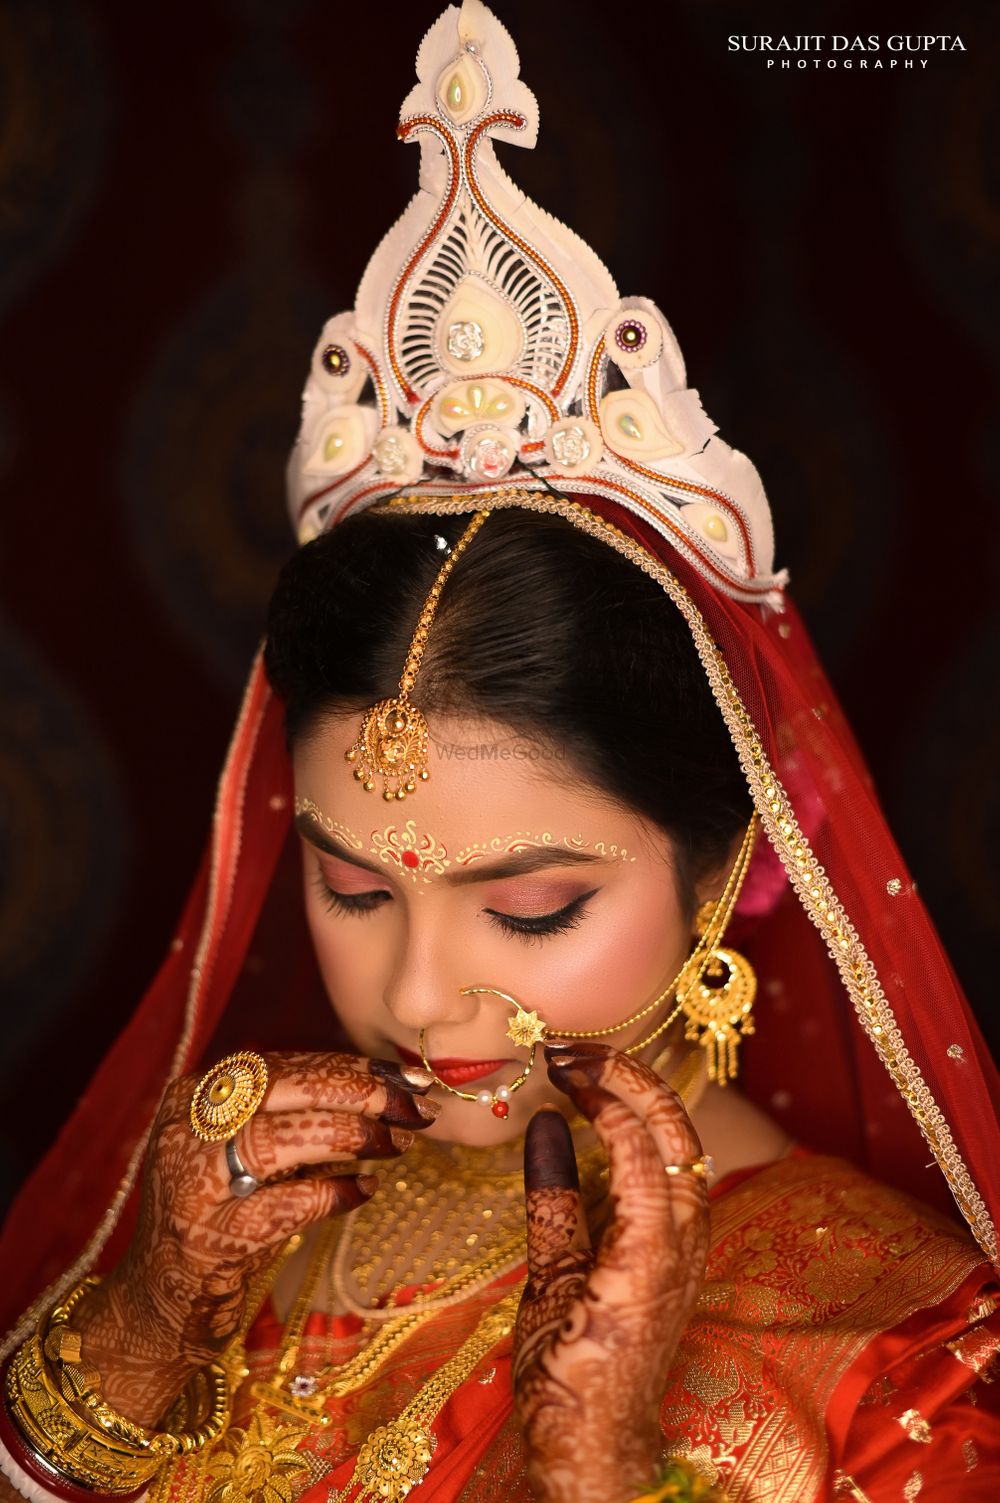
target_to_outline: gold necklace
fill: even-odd
[[[295,1374],[293,1370],[322,1272],[341,1227],[336,1221],[323,1226],[284,1332],[272,1381],[252,1384],[250,1393],[257,1402],[244,1429],[233,1428],[205,1460],[203,1503],[226,1503],[235,1490],[258,1501],[289,1496],[292,1478],[307,1479],[311,1467],[299,1450],[312,1428],[328,1429],[333,1419],[326,1411],[328,1401],[369,1385],[395,1350],[438,1311],[397,1311],[394,1323],[378,1328],[370,1342],[364,1340],[367,1328],[361,1331],[362,1346],[350,1361],[316,1375]],[[524,1280],[485,1313],[455,1355],[427,1380],[397,1418],[373,1432],[359,1450],[352,1479],[340,1497],[346,1498],[359,1487],[358,1499],[399,1500],[425,1475],[437,1440],[431,1435],[432,1420],[493,1344],[511,1332]],[[266,1409],[277,1409],[294,1420],[272,1419]],[[469,1279],[472,1270],[464,1269],[453,1283]]]
[[[461,1145],[442,1146],[418,1137],[399,1166],[396,1175],[350,1217],[331,1264],[331,1282],[341,1306],[369,1322],[396,1319],[398,1292],[419,1282],[429,1292],[406,1303],[408,1311],[439,1310],[467,1298],[525,1260],[526,1245],[523,1169],[497,1173],[489,1168],[497,1149],[474,1149]],[[578,1155],[582,1194],[588,1206],[596,1202],[606,1188],[607,1170],[602,1148],[596,1143]],[[384,1239],[387,1221],[395,1227],[391,1244]]]
[[[399,1503],[427,1474],[436,1444],[432,1423],[453,1393],[461,1386],[492,1345],[512,1331],[525,1281],[481,1317],[475,1329],[452,1358],[427,1381],[395,1420],[374,1430],[359,1450],[351,1478],[345,1487],[329,1497],[328,1503]],[[688,1051],[670,1082],[683,1101],[689,1099],[705,1076],[699,1051]],[[599,1168],[600,1147],[579,1156],[582,1194],[587,1203],[585,1162],[592,1161],[601,1181],[607,1181],[607,1167]],[[428,1319],[439,1305],[431,1301],[414,1320]],[[474,1286],[469,1284],[459,1297],[467,1297]],[[343,1238],[341,1248],[350,1247],[349,1238]],[[499,1180],[518,1179],[511,1175],[495,1177]],[[383,1328],[382,1336],[389,1337],[391,1328]],[[520,1256],[524,1252],[522,1227]],[[666,1063],[664,1054],[655,1063]],[[523,1180],[519,1186],[523,1204]],[[356,1218],[367,1208],[360,1207]]]
[[[344,1396],[367,1386],[400,1346],[419,1328],[437,1315],[442,1308],[469,1299],[478,1289],[485,1288],[525,1259],[523,1242],[516,1260],[509,1259],[507,1246],[503,1245],[485,1258],[481,1265],[460,1270],[459,1274],[445,1283],[443,1300],[414,1309],[411,1305],[393,1308],[393,1320],[377,1325],[369,1319],[362,1332],[362,1344],[355,1356],[344,1363],[327,1369],[329,1376],[316,1396],[323,1401]],[[370,1340],[364,1341],[365,1333],[374,1331]]]
[[[359,1450],[352,1475],[345,1487],[329,1497],[329,1503],[398,1503],[426,1476],[437,1440],[430,1431],[436,1416],[495,1343],[511,1333],[524,1286],[524,1281],[483,1315],[474,1330],[451,1359],[426,1381],[396,1419],[374,1430]]]
[[[352,1235],[370,1200],[345,1222],[330,1263],[330,1285],[340,1304],[359,1316],[375,1334],[349,1361],[333,1369],[316,1395],[317,1399],[337,1398],[366,1386],[396,1350],[418,1328],[443,1309],[468,1300],[526,1261],[523,1171],[519,1169],[484,1177],[482,1166],[495,1156],[496,1149],[475,1149],[462,1145],[449,1145],[449,1151],[419,1138],[407,1153],[405,1190],[412,1188],[427,1201],[438,1177],[449,1180],[473,1217],[483,1216],[489,1232],[478,1244],[480,1257],[472,1263],[459,1263],[446,1244],[428,1272],[434,1292],[422,1300],[409,1299],[403,1307],[397,1302],[402,1291],[413,1287],[413,1274],[398,1279],[385,1296],[386,1304],[373,1307],[369,1293],[356,1302],[346,1282],[355,1256],[371,1255],[372,1243],[384,1241],[384,1210],[377,1207],[363,1236]],[[608,1172],[601,1144],[595,1144],[578,1155],[581,1191],[585,1204],[593,1207],[606,1192]],[[481,1186],[486,1183],[490,1191],[503,1194],[516,1211],[508,1228],[494,1206],[481,1206]]]
[[[295,1373],[306,1323],[314,1305],[321,1278],[329,1265],[330,1257],[341,1230],[337,1221],[331,1219],[321,1225],[314,1247],[310,1255],[302,1282],[284,1327],[271,1381],[255,1381],[250,1388],[251,1396],[265,1404],[324,1427],[329,1424],[318,1385],[311,1376]]]
[[[232,1427],[217,1445],[204,1455],[202,1475],[204,1483],[203,1503],[224,1503],[235,1491],[262,1497],[288,1494],[290,1478],[308,1473],[308,1464],[296,1451],[313,1423],[325,1428],[331,1421],[313,1402],[308,1384],[300,1388],[302,1380],[291,1374],[297,1360],[304,1329],[338,1229],[334,1221],[323,1224],[283,1334],[271,1382],[253,1382],[249,1392],[257,1401],[245,1428]],[[286,1259],[302,1245],[303,1235],[295,1233],[258,1281],[248,1302],[247,1327],[252,1322]],[[268,1406],[297,1417],[297,1425],[273,1420],[265,1411]],[[156,1493],[158,1500],[171,1498],[170,1486]]]

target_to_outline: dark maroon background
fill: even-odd
[[[349,5],[322,0],[180,0],[88,5],[81,0],[0,0],[0,670],[4,689],[0,766],[0,983],[4,998],[2,1190],[8,1193],[41,1150],[157,964],[205,836],[213,786],[274,573],[289,548],[281,480],[309,352],[324,316],[349,306],[367,258],[416,185],[416,151],[396,144],[393,129],[420,37],[439,11],[435,3]],[[995,8],[978,4],[730,4],[693,0],[591,4],[497,0],[543,111],[539,149],[503,155],[524,189],[590,240],[626,292],[653,296],[671,319],[709,414],[759,466],[775,510],[779,553],[869,757],[899,840],[985,1024],[996,1026],[992,920],[998,906],[997,555],[994,503],[998,202]],[[931,52],[926,70],[767,70],[760,55],[727,51],[728,34],[788,30],[854,35],[895,33],[960,33],[967,52]]]

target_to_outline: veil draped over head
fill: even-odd
[[[417,59],[418,84],[403,105],[399,136],[421,142],[421,188],[369,263],[354,312],[328,321],[314,353],[289,480],[293,519],[303,542],[365,504],[445,515],[514,506],[559,515],[616,549],[663,587],[663,609],[682,612],[742,766],[763,829],[731,931],[761,977],[754,1036],[741,1048],[747,1094],[805,1144],[852,1160],[878,1178],[939,1206],[953,1198],[986,1255],[996,1262],[996,1070],[889,831],[861,756],[772,560],[769,507],[753,464],[721,441],[686,379],[671,327],[648,299],[622,297],[590,247],[520,194],[497,163],[492,140],[534,145],[538,115],[509,36],[479,0],[448,8],[425,38]],[[52,1299],[85,1271],[113,1263],[131,1230],[142,1151],[166,1080],[206,1064],[226,1047],[342,1047],[311,956],[291,828],[292,787],[281,709],[255,659],[221,778],[209,844],[172,944],[153,984],[12,1209],[0,1247],[8,1347],[26,1328],[25,1309]]]

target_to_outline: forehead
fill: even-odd
[[[474,718],[427,715],[430,734],[429,779],[404,800],[384,801],[379,778],[374,792],[364,791],[344,756],[356,737],[360,715],[332,717],[294,749],[296,797],[311,799],[325,814],[368,842],[373,829],[391,820],[411,820],[454,849],[494,836],[525,834],[535,838],[550,833],[559,838],[569,835],[635,845],[649,833],[639,813],[606,796],[605,792],[582,777],[566,748],[530,742],[506,726]]]

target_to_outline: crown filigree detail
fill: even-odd
[[[305,389],[301,427],[289,467],[290,508],[299,537],[304,541],[358,508],[416,486],[424,493],[546,487],[610,496],[651,523],[718,588],[737,598],[776,604],[786,576],[773,573],[773,534],[766,495],[752,462],[722,441],[687,380],[680,350],[668,322],[648,298],[620,296],[609,272],[586,242],[519,192],[496,158],[494,142],[534,147],[539,127],[535,97],[520,79],[518,53],[507,31],[480,0],[448,7],[427,33],[417,55],[417,84],[402,104],[399,139],[420,144],[419,191],[375,252],[362,279],[354,311],[329,319],[315,348]]]

